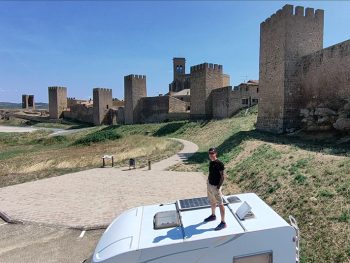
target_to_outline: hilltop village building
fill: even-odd
[[[124,101],[112,98],[112,89],[97,88],[93,89],[93,100],[84,100],[67,97],[67,87],[49,87],[49,108],[50,118],[54,119],[65,118],[98,125],[105,124],[126,124],[159,122],[171,120],[225,118],[229,117],[242,108],[251,106],[257,103],[258,99],[257,97],[258,81],[250,81],[233,88],[230,86],[230,76],[223,73],[223,66],[217,64],[205,63],[190,67],[190,73],[186,74],[185,68],[186,64],[185,58],[173,58],[173,81],[169,85],[169,92],[163,96],[162,95],[150,97],[147,96],[146,76],[132,74],[124,77]],[[231,92],[219,92],[223,90],[231,90]]]
[[[324,11],[298,6],[294,9],[292,5],[287,5],[260,24],[259,99],[257,129],[277,133],[289,132],[302,128],[309,130],[327,130],[331,129],[350,130],[350,45],[350,40],[345,41],[324,49],[323,45]]]

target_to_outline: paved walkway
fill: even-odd
[[[174,138],[171,139],[174,140],[181,142],[184,146],[182,150],[176,154],[166,159],[152,165],[152,170],[156,170],[160,171],[165,170],[171,166],[172,166],[178,163],[186,160],[196,152],[198,151],[198,146],[190,141]]]
[[[6,133],[14,132],[18,133],[19,132],[32,132],[38,130],[37,128],[28,127],[24,127],[8,126],[0,126],[0,132],[8,132]]]
[[[137,206],[148,204],[171,202],[179,199],[202,196],[206,196],[206,179],[202,173],[188,172],[161,171],[194,153],[197,149],[194,144],[181,140],[184,144],[184,149],[176,155],[153,165],[151,171],[108,168],[99,168],[26,183],[7,187],[0,189],[0,214],[9,221],[30,222],[84,229],[90,229],[106,227],[115,217],[127,209]]]

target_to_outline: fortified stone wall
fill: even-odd
[[[142,110],[141,112],[140,110],[140,117],[139,121],[142,123],[146,123],[161,122],[167,119],[168,114],[169,110],[169,96],[159,96],[157,97],[145,97],[140,99],[139,104],[139,105]]]
[[[125,123],[124,108],[125,107],[120,107],[118,108],[117,117],[117,123],[119,124],[123,124]]]
[[[77,99],[72,97],[68,97],[67,100],[67,108],[70,108],[74,105],[81,104],[92,105],[93,103],[93,102],[90,98],[90,100]]]
[[[116,99],[118,98],[113,98],[113,107],[117,108],[122,107],[124,107],[124,101],[122,100]]]
[[[94,125],[109,124],[111,124],[112,120],[111,121],[110,116],[109,112],[112,106],[112,90],[110,89],[98,88],[94,88],[93,91],[93,119]]]
[[[197,119],[198,118],[203,119],[207,119],[211,118],[213,114],[212,108],[212,101],[211,92],[215,89],[223,87],[224,78],[223,75],[223,69],[222,65],[205,63],[191,67],[191,118]]]
[[[323,10],[316,10],[316,12],[311,8],[307,8],[304,15],[304,7],[296,7],[294,13],[292,5],[287,5],[262,23],[260,26],[260,45],[259,78],[259,86],[261,87],[258,118],[257,125],[257,129],[279,133],[286,131],[289,127],[294,127],[298,125],[299,114],[298,109],[302,98],[300,78],[295,73],[297,69],[297,64],[302,56],[308,55],[322,49],[323,45]]]
[[[58,119],[62,117],[62,112],[67,109],[67,88],[65,87],[50,87],[48,88],[49,106],[49,114],[51,119]]]
[[[232,86],[223,87],[223,88],[216,89],[212,92],[213,106],[213,117],[218,119],[231,117],[232,115],[236,113],[240,110],[244,108],[250,107],[258,103],[258,85],[250,85],[246,83],[243,83],[233,89],[232,90]]]
[[[226,118],[231,115],[230,108],[231,108],[230,103],[231,105],[230,96],[232,92],[232,86],[226,86],[228,87],[223,87],[215,90],[212,92],[213,106],[213,118],[221,119],[222,118]]]
[[[182,120],[185,112],[186,114],[186,102],[180,100],[176,98],[168,96],[159,96],[157,97],[145,97],[139,100],[139,106],[142,110],[140,112],[140,122],[143,123],[161,122],[170,119],[175,120],[176,116]],[[189,117],[187,114],[185,118]]]
[[[188,103],[177,98],[169,96],[169,113],[183,113],[187,111],[187,107]]]
[[[90,107],[85,105],[86,104],[74,104],[76,105],[72,105],[69,110],[63,111],[63,117],[66,119],[76,120],[80,122],[91,123],[89,124],[94,124],[93,113],[93,108],[91,105]]]
[[[140,111],[139,100],[144,97],[147,97],[146,86],[146,76],[142,75],[129,75],[124,77],[124,94],[125,98],[124,99],[125,103],[124,112],[125,120],[125,124],[131,124],[140,122]]]
[[[298,65],[298,74],[301,78],[302,94],[303,99],[301,103],[300,107],[307,107],[310,105],[322,105],[333,110],[339,110],[345,103],[345,99],[350,99],[350,40],[349,40],[319,51],[310,55],[303,57]]]

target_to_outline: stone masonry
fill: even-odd
[[[49,106],[49,114],[51,119],[58,119],[62,117],[62,112],[67,109],[67,88],[65,87],[50,87],[48,88]]]
[[[35,109],[34,96],[35,95],[29,95],[23,94],[22,97],[22,108],[25,109]]]
[[[216,89],[222,87],[229,82],[229,76],[223,74],[223,69],[222,65],[204,63],[191,67],[191,78],[190,76],[191,84],[191,112],[190,114],[192,119],[208,119],[212,118],[213,114],[213,110],[211,92]]]
[[[257,81],[249,81],[246,83],[242,83],[239,85],[234,87],[230,86],[219,88],[212,91],[213,109],[213,118],[219,119],[231,117],[233,115],[243,108],[247,108],[258,104],[259,85]]]
[[[109,124],[111,124],[111,120],[109,118],[109,114],[108,114],[112,106],[112,89],[96,88],[94,89],[93,90],[93,117],[94,125]]]
[[[304,127],[309,130],[338,128],[340,123],[350,123],[350,111],[345,112],[350,98],[350,41],[345,41],[327,48],[323,49],[323,38],[324,10],[305,9],[299,6],[294,9],[292,5],[286,5],[274,15],[261,24],[260,55],[260,81],[261,91],[257,127],[257,129],[279,133],[291,131],[300,128],[304,125],[309,125],[313,127]],[[347,128],[341,125],[342,130]],[[328,112],[333,114],[324,114]]]
[[[147,97],[146,84],[146,75],[129,75],[124,77],[124,96],[125,106],[124,110],[125,124],[129,124],[138,123],[140,118],[139,113],[140,112],[139,107],[139,100],[144,97]]]
[[[190,89],[190,74],[186,74],[186,59],[184,58],[173,58],[173,82],[169,84],[169,92],[178,92],[184,89]]]
[[[257,126],[257,129],[278,133],[282,133],[291,128],[299,125],[298,121],[299,109],[302,98],[300,79],[296,72],[298,63],[303,56],[308,55],[322,49],[323,43],[323,24],[324,16],[323,10],[315,10],[307,7],[304,15],[304,8],[299,6],[294,9],[292,5],[285,5],[283,8],[266,20],[260,25],[260,40],[259,85],[261,88]]]

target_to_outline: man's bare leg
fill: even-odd
[[[211,207],[212,215],[215,215],[216,205],[217,207],[216,203],[211,203]]]
[[[223,204],[219,205],[220,210],[221,220],[223,222],[225,222],[225,209]]]

